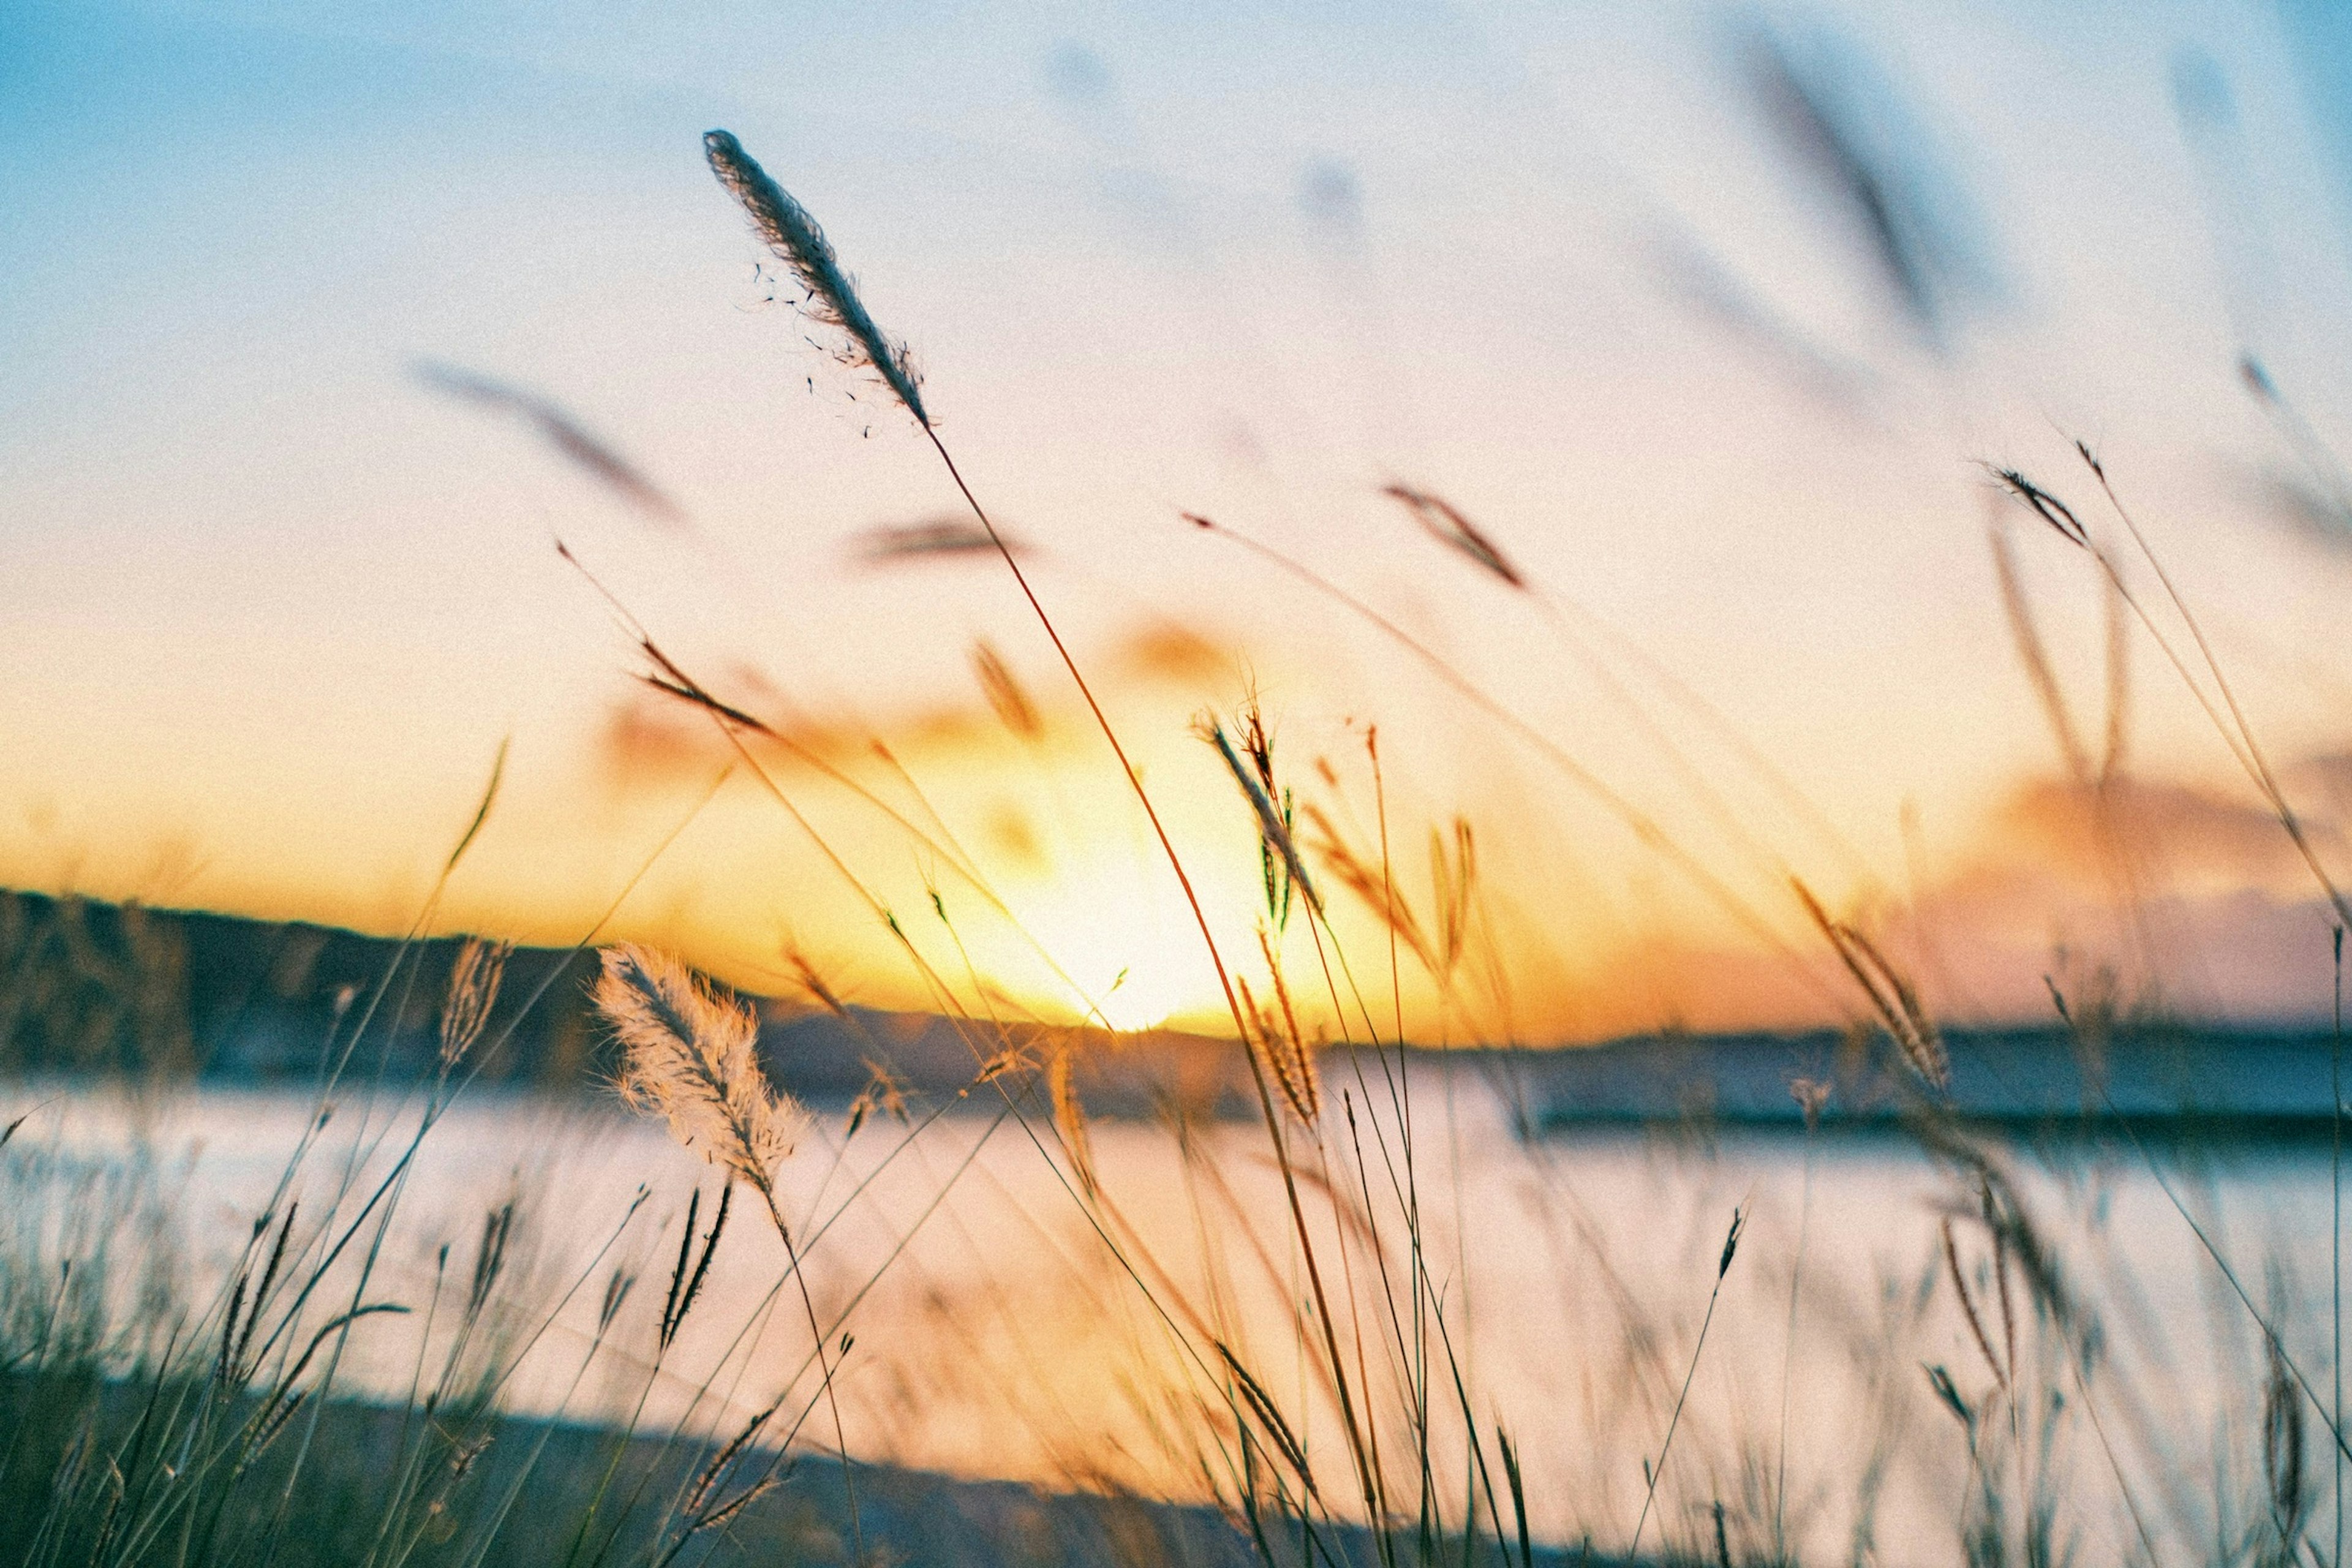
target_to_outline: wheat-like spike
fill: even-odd
[[[1870,1002],[1879,1023],[1922,1081],[1940,1093],[1949,1090],[1950,1063],[1938,1032],[1913,986],[1867,937],[1850,924],[1832,920],[1802,880],[1791,878],[1791,885],[1807,913]]]
[[[1066,1042],[1055,1049],[1049,1065],[1048,1079],[1055,1121],[1083,1192],[1091,1198],[1098,1191],[1087,1116],[1075,1082],[1074,1052]]]
[[[931,425],[919,395],[919,375],[908,347],[887,338],[867,311],[819,226],[800,204],[772,180],[730,132],[714,129],[703,137],[707,158],[716,176],[743,207],[762,240],[808,290],[804,309],[816,321],[843,332],[850,341],[854,356],[866,362],[923,427]]]
[[[774,1168],[792,1153],[809,1118],[797,1101],[772,1089],[757,1060],[757,1021],[749,1005],[722,998],[677,959],[635,943],[604,949],[593,1001],[623,1047],[616,1090],[632,1108],[665,1117],[676,1139],[748,1182],[763,1195],[772,1194]]]
[[[445,1068],[456,1067],[477,1041],[495,1002],[512,943],[486,942],[479,938],[468,938],[454,961],[440,1025],[440,1062]]]
[[[1381,493],[1402,503],[1419,524],[1435,539],[1460,552],[1513,589],[1526,591],[1528,585],[1523,574],[1497,545],[1447,500],[1430,492],[1399,483],[1384,486]]]
[[[1311,801],[1301,808],[1316,837],[1311,847],[1328,871],[1374,914],[1379,915],[1425,970],[1434,975],[1441,971],[1437,957],[1412,910],[1395,891],[1391,879],[1352,849],[1325,812]]]
[[[1476,864],[1474,830],[1466,818],[1457,815],[1453,821],[1454,853],[1449,862],[1444,838],[1433,826],[1431,830],[1431,863],[1439,951],[1444,975],[1450,975],[1460,963],[1469,942]]]
[[[1257,938],[1275,991],[1282,1028],[1279,1036],[1268,1031],[1268,1052],[1286,1099],[1301,1120],[1312,1125],[1320,1112],[1320,1079],[1313,1049],[1298,1025],[1297,1015],[1268,933],[1261,925]],[[1273,1017],[1261,1015],[1266,1024],[1273,1024]]]
[[[1912,984],[1865,934],[1850,925],[1841,925],[1841,932],[1853,948],[1883,980],[1895,1006],[1890,1017],[1891,1032],[1921,1078],[1940,1092],[1950,1088],[1950,1063],[1939,1032]]]
[[[2013,468],[1988,468],[1992,477],[2014,497],[2032,510],[2063,538],[2079,548],[2090,549],[2087,530],[2067,504]]]
[[[974,642],[971,656],[973,668],[991,709],[1008,731],[1023,741],[1037,741],[1045,734],[1045,722],[1039,708],[997,650],[985,638]]]
[[[1311,1125],[1319,1114],[1319,1078],[1303,1043],[1287,1037],[1274,1012],[1259,1003],[1245,975],[1234,976],[1243,1009],[1249,1024],[1244,1042],[1262,1071],[1272,1078],[1285,1102],[1302,1121]]]
[[[1303,892],[1313,910],[1320,916],[1324,907],[1319,892],[1307,870],[1292,834],[1279,809],[1237,752],[1222,724],[1210,715],[1204,715],[1195,723],[1198,733],[1214,747],[1256,816],[1263,838],[1283,863],[1294,885]]]

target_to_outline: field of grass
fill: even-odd
[[[1257,939],[1233,952],[1120,732],[958,467],[906,351],[871,316],[812,217],[725,132],[705,141],[713,173],[800,289],[812,329],[914,422],[970,516],[928,545],[992,553],[1060,665],[1189,902],[1197,942],[1244,1050],[1245,1133],[1170,1094],[1148,1122],[1167,1151],[1163,1191],[1107,1157],[1086,1098],[1076,1036],[1012,1027],[983,986],[939,967],[859,876],[818,843],[939,1000],[970,1062],[954,1092],[913,1097],[879,1069],[847,1110],[820,1121],[762,1060],[759,1019],[747,1003],[664,953],[588,932],[593,959],[590,995],[613,1089],[708,1167],[684,1194],[652,1179],[611,1213],[576,1213],[575,1193],[515,1196],[446,1237],[421,1275],[408,1204],[446,1155],[446,1122],[510,1034],[591,962],[539,963],[509,975],[509,950],[468,941],[427,977],[419,943],[350,993],[318,1045],[311,1110],[265,1201],[229,1216],[189,1210],[170,1152],[131,1137],[96,1151],[55,1132],[59,1079],[26,1080],[0,1142],[0,1564],[892,1563],[2340,1563],[2347,1446],[2341,1394],[2341,1269],[2333,1236],[2325,1277],[2220,1228],[2207,1154],[2114,1113],[2098,1067],[2139,1025],[2103,994],[2052,986],[2052,1048],[2079,1066],[2096,1149],[2037,1153],[1983,1129],[1956,1106],[1951,1050],[1902,958],[1799,882],[1788,895],[1832,965],[1851,1022],[1841,1047],[1880,1068],[1882,1121],[1914,1151],[1936,1190],[1932,1247],[1832,1326],[1803,1322],[1828,1299],[1807,1287],[1863,1238],[1815,1230],[1822,1079],[1788,1084],[1802,1188],[1791,1226],[1744,1197],[1709,1215],[1707,1247],[1680,1289],[1665,1298],[1628,1289],[1607,1258],[1572,1253],[1557,1269],[1563,1352],[1599,1381],[1605,1452],[1561,1452],[1517,1390],[1489,1385],[1488,1284],[1467,1266],[1489,1248],[1538,1248],[1547,1233],[1517,1213],[1472,1206],[1451,1076],[1433,1079],[1407,1059],[1401,975],[1412,969],[1442,994],[1478,984],[1476,841],[1466,824],[1440,835],[1416,905],[1399,888],[1377,742],[1367,739],[1375,813],[1369,839],[1337,832],[1297,798],[1275,739],[1253,705],[1199,729],[1256,831]],[[1063,1403],[1066,1491],[953,1483],[887,1462],[848,1386],[888,1364],[901,1380],[901,1421],[925,1420],[924,1381],[954,1369],[891,1362],[873,1313],[937,1201],[903,1235],[849,1246],[868,1184],[919,1168],[943,1201],[977,1164],[929,1163],[951,1130],[981,1126],[1051,1173],[1052,1224],[987,1239],[1005,1268],[1067,1268],[1074,1288],[1060,1310],[1130,1346],[1115,1385],[1116,1442]],[[2249,784],[2341,921],[2347,910],[2222,669],[2087,447],[2082,487],[2104,499],[2096,526],[2040,479],[1998,472],[2009,496],[2080,556],[2203,705]],[[1704,861],[1408,631],[1350,598],[1308,566],[1203,519],[1200,526],[1366,617],[1740,919],[1749,911]],[[626,586],[580,574],[612,605],[660,697],[707,724],[779,809],[806,828],[766,749],[791,743],[661,647],[628,610]],[[2095,1176],[2123,1170],[2183,1238],[2196,1276],[2186,1313],[2152,1310],[2101,1255]],[[79,1066],[170,1096],[188,1053],[156,1037],[133,964]],[[1507,592],[1534,593],[1502,545],[1436,495],[1393,494],[1433,534]],[[1834,1387],[1870,1413],[1833,1457],[1790,1466],[1797,1416]],[[1326,900],[1352,900],[1373,914],[1385,952],[1348,951]],[[391,1071],[384,1045],[422,1009],[438,1020],[429,1058]],[[444,883],[496,816],[494,775],[446,857]],[[1057,1408],[1049,1324],[1039,1332],[1038,1420]],[[539,1208],[601,1241],[538,1247]],[[1541,1303],[1511,1299],[1523,1342],[1550,1333]],[[812,968],[807,1005],[859,1027]],[[1724,1357],[1762,1407],[1724,1408]],[[1531,1171],[1556,1161],[1531,1123],[1516,1128]],[[2331,1121],[2329,1199],[2340,1210],[2340,1126]],[[1583,1220],[1562,1198],[1543,1222],[1572,1236]],[[591,451],[580,457],[626,490],[629,475]]]

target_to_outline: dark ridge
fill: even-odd
[[[437,937],[409,944],[331,927],[0,890],[0,1071],[20,1074],[163,1073],[229,1083],[301,1083],[313,1078],[327,1052],[343,1048],[386,975],[393,979],[359,1037],[352,1061],[395,1077],[424,1075],[436,1067],[440,1013],[463,937]],[[750,996],[762,1016],[762,1051],[779,1083],[817,1104],[845,1105],[876,1083],[877,1068],[919,1099],[955,1095],[1011,1043],[1013,1079],[1037,1077],[1052,1051],[1074,1042],[1087,1046],[1080,1086],[1106,1114],[1145,1110],[1162,1095],[1179,1095],[1204,1114],[1238,1113],[1249,1105],[1245,1068],[1226,1043],[1167,1031],[1126,1036],[1023,1024],[966,1027],[935,1015],[851,1007],[837,1015],[794,1001]],[[559,1088],[608,1083],[615,1054],[588,1000],[597,964],[594,953],[520,946],[508,959],[503,984],[470,1062],[488,1085]]]
[[[159,1073],[238,1084],[307,1083],[330,1048],[339,1048],[387,973],[394,981],[353,1051],[354,1063],[400,1078],[434,1070],[440,1010],[461,938],[437,938],[412,944],[322,926],[0,890],[0,1071],[21,1075]],[[2116,1122],[2274,1136],[2325,1130],[2331,1122],[2334,1038],[2326,1028],[2252,1028],[2137,1019],[2073,1037],[2051,1027],[1948,1031],[1953,1116],[1990,1126],[2060,1130]],[[1415,1072],[1460,1071],[1492,1086],[1524,1135],[1582,1125],[1801,1128],[1799,1085],[1816,1084],[1824,1125],[1893,1129],[1923,1100],[1886,1040],[1824,1032],[1637,1036],[1588,1047],[1412,1051]],[[981,1062],[1011,1049],[1007,1087],[1034,1089],[1054,1051],[1076,1048],[1076,1086],[1091,1115],[1144,1116],[1172,1104],[1211,1118],[1255,1114],[1246,1064],[1232,1042],[1162,1029],[1128,1036],[1034,1025],[975,1027],[940,1016],[850,1007],[839,1015],[799,1003],[752,997],[762,1016],[762,1051],[778,1082],[821,1107],[846,1107],[885,1073],[919,1105],[971,1092]],[[594,954],[521,947],[509,958],[504,986],[477,1049],[481,1079],[492,1085],[554,1089],[593,1088],[609,1080],[614,1052],[587,1000]],[[1327,1052],[1323,1073],[1333,1098],[1362,1079],[1381,1094],[1381,1065]]]

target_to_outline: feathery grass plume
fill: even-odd
[[[651,949],[626,943],[604,949],[593,1000],[622,1046],[623,1058],[615,1087],[625,1104],[665,1118],[677,1141],[743,1180],[761,1196],[785,1251],[810,1329],[848,1492],[855,1563],[866,1558],[856,1487],[833,1381],[834,1369],[796,1247],[776,1194],[775,1168],[791,1154],[810,1118],[796,1100],[773,1089],[758,1062],[756,1017],[748,1005],[722,998],[682,963]]]
[[[226,1363],[230,1382],[240,1387],[250,1379],[254,1370],[247,1356],[256,1328],[267,1304],[283,1262],[291,1227],[299,1207],[299,1202],[289,1205],[278,1226],[278,1234],[259,1281],[250,1296],[250,1308]],[[267,1212],[256,1220],[253,1235],[256,1243],[266,1232],[271,1217]]]
[[[680,1505],[680,1513],[690,1521],[708,1521],[701,1510],[739,1455],[782,1408],[782,1398],[755,1414],[729,1443],[724,1446],[704,1468]],[[701,1521],[690,1524],[689,1533],[703,1527]]]
[[[1045,729],[1040,710],[993,646],[984,639],[975,641],[971,653],[972,667],[990,707],[1007,730],[1024,741],[1034,742],[1042,737]]]
[[[633,464],[587,430],[563,407],[537,395],[454,366],[424,360],[412,366],[415,375],[426,385],[479,405],[515,414],[530,423],[551,447],[633,509],[667,530],[684,531],[690,523],[687,511]]]
[[[1977,1425],[1977,1415],[1960,1394],[1948,1369],[1940,1364],[1929,1364],[1923,1367],[1932,1390],[1938,1400],[1962,1426],[1973,1449]]]
[[[1843,929],[1847,942],[1885,987],[1894,1006],[1881,1008],[1890,1015],[1891,1031],[1921,1077],[1939,1091],[1949,1089],[1950,1064],[1939,1031],[1922,1003],[1914,985],[1866,934],[1850,926]]]
[[[1384,485],[1381,493],[1402,503],[1419,524],[1436,540],[1455,550],[1513,589],[1525,591],[1528,585],[1523,574],[1500,548],[1452,504],[1432,493],[1401,484]]]
[[[1242,746],[1266,800],[1279,803],[1279,815],[1285,832],[1296,832],[1295,804],[1290,791],[1277,784],[1273,758],[1274,738],[1265,721],[1262,708],[1253,695],[1242,718]],[[1287,873],[1287,862],[1278,865],[1270,845],[1262,839],[1260,847],[1262,876],[1266,910],[1278,930],[1286,929],[1295,881]]]
[[[653,690],[702,709],[719,718],[729,726],[775,738],[774,732],[767,724],[744,710],[723,702],[696,683],[670,674],[638,674],[636,679]],[[675,668],[647,638],[642,642],[643,648],[665,669]]]
[[[2095,1353],[2099,1331],[2066,1278],[2057,1256],[2034,1222],[2008,1171],[1985,1147],[1937,1119],[1916,1119],[1910,1130],[1925,1149],[1976,1178],[1979,1199],[1973,1210],[1955,1207],[1948,1212],[1982,1222],[1994,1245],[1996,1264],[2004,1268],[2014,1258],[2039,1316],[2069,1338],[2085,1366]],[[2227,1270],[2227,1258],[2209,1249],[2220,1267]],[[2267,1319],[2255,1311],[2256,1321],[2267,1330]]]
[[[1281,1080],[1278,1061],[1280,1051],[1278,1027],[1265,1007],[1259,1003],[1246,975],[1236,974],[1235,979],[1247,1027],[1244,1032],[1244,1043],[1261,1068]],[[1286,1085],[1284,1094],[1288,1097]]]
[[[1909,1067],[1924,1083],[1940,1094],[1949,1089],[1949,1061],[1938,1032],[1912,985],[1875,945],[1852,924],[1832,920],[1802,880],[1791,878],[1791,885],[1808,914],[1866,996],[1880,1025],[1897,1046]]]
[[[1222,1340],[1213,1339],[1212,1343],[1234,1380],[1236,1389],[1275,1448],[1288,1464],[1308,1498],[1318,1497],[1318,1489],[1305,1447],[1282,1414],[1279,1405],[1248,1368]]]
[[[2241,357],[2239,367],[2241,377],[2253,396],[2264,405],[2274,405],[2282,400],[2275,383],[2262,362],[2250,353]]]
[[[2015,1383],[2018,1373],[2017,1321],[2011,1284],[2009,1229],[2000,1223],[2000,1212],[1994,1197],[1990,1176],[1987,1175],[1979,1178],[1980,1209],[1992,1242],[1996,1300],[2000,1313],[2007,1374],[2004,1383],[2005,1390]]]
[[[635,1273],[616,1268],[609,1277],[599,1311],[597,1333],[600,1337],[608,1332],[614,1319],[633,1290],[637,1278]]]
[[[453,873],[485,826],[500,793],[511,740],[511,735],[501,739],[494,757],[492,769],[476,812],[445,863],[442,875],[445,879]],[[347,1002],[339,1002],[338,1010],[347,1005]]]
[[[616,1090],[630,1107],[666,1118],[674,1137],[767,1195],[772,1193],[775,1167],[792,1153],[808,1118],[797,1102],[772,1089],[757,1059],[757,1020],[748,1005],[723,999],[690,970],[672,957],[635,943],[605,948],[593,999],[623,1048]]]
[[[636,679],[656,691],[702,709],[719,719],[730,730],[740,728],[780,742],[782,738],[761,720],[718,699],[666,654],[625,605],[559,538],[555,542],[556,552],[603,598],[654,668],[653,674],[638,673]],[[498,779],[494,774],[492,789],[494,795]],[[504,749],[502,745],[499,763],[503,765]]]
[[[231,1381],[234,1347],[249,1279],[246,1271],[240,1270],[234,1286],[223,1321],[213,1376],[215,1384],[226,1386]]]
[[[707,159],[715,175],[744,209],[763,243],[789,268],[808,292],[803,308],[812,319],[844,334],[848,341],[847,360],[866,363],[925,429],[931,425],[919,395],[919,376],[908,348],[886,337],[856,294],[855,280],[843,270],[831,246],[814,219],[755,162],[730,132],[713,129],[703,137]]]
[[[797,944],[787,942],[781,952],[807,994],[835,1017],[846,1019],[850,1016],[848,1005]]]
[[[1016,1042],[1006,1045],[982,1063],[970,1087],[982,1086],[1010,1076],[1024,1076],[1036,1069],[1037,1062],[1024,1044]]]
[[[467,1299],[467,1316],[478,1315],[487,1304],[498,1279],[504,1269],[515,1216],[515,1204],[510,1200],[495,1209],[486,1211]]]
[[[671,1337],[671,1322],[692,1263],[692,1250],[699,1207],[700,1191],[698,1184],[691,1194],[681,1231],[680,1249],[667,1293],[659,1322],[657,1344],[665,1350]],[[730,1183],[722,1190],[731,1192]]]
[[[2352,476],[2347,476],[2341,456],[2287,396],[2261,362],[2249,354],[2241,360],[2240,372],[2246,386],[2304,466],[2308,485],[2290,479],[2278,481],[2282,499],[2297,518],[2332,543],[2340,546],[2352,519]],[[2094,466],[2103,484],[2105,476]]]
[[[506,962],[511,951],[511,943],[487,942],[478,937],[467,939],[454,961],[440,1024],[439,1058],[444,1070],[456,1067],[476,1042],[496,1002]]]
[[[1518,1452],[1505,1429],[1498,1425],[1496,1433],[1501,1461],[1506,1471],[1517,1530],[1519,1568],[1535,1568],[1527,1508],[1523,1471]]]

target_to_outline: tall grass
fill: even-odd
[[[966,483],[928,407],[914,355],[876,321],[818,224],[727,132],[711,132],[705,155],[846,366],[874,378],[920,429],[971,518],[919,547],[990,550],[1020,590],[1181,890],[1231,1019],[1249,1118],[1238,1127],[1171,1091],[1156,1110],[1166,1180],[1148,1189],[1106,1155],[1081,1067],[1101,1037],[1022,1016],[972,959],[962,910],[1020,924],[943,819],[915,819],[679,665],[603,582],[661,695],[692,709],[863,904],[970,1058],[969,1079],[930,1107],[909,1102],[876,1041],[877,1081],[835,1131],[771,1076],[753,1010],[670,957],[627,944],[604,947],[594,1002],[619,1050],[616,1094],[717,1169],[716,1196],[645,1187],[555,1244],[548,1194],[504,1196],[411,1271],[413,1194],[452,1108],[539,996],[502,997],[504,948],[468,943],[450,975],[433,1066],[415,1085],[383,1070],[440,887],[386,973],[323,1039],[313,1105],[265,1202],[233,1223],[180,1212],[152,1152],[86,1153],[36,1108],[0,1135],[10,1200],[0,1257],[0,1563],[677,1563],[760,1557],[877,1563],[923,1531],[919,1486],[879,1455],[853,1391],[882,1384],[911,1313],[857,1315],[905,1278],[975,1363],[1000,1335],[1031,1358],[995,1396],[1106,1501],[1073,1536],[1069,1503],[969,1544],[998,1560],[1258,1561],[1269,1568],[1657,1559],[1781,1564],[1807,1561],[2336,1563],[2342,1540],[2341,1279],[2333,1241],[2326,1348],[2284,1263],[2258,1273],[2217,1221],[2210,1171],[2110,1114],[2086,1165],[2146,1171],[2218,1282],[2206,1351],[2242,1384],[2196,1462],[2168,1412],[2189,1381],[2095,1219],[2049,1220],[2044,1181],[1955,1110],[1950,1048],[1922,988],[1864,918],[1834,910],[1749,838],[1788,900],[1768,910],[1584,761],[1366,600],[1235,529],[1195,520],[1359,616],[1620,821],[1845,1018],[1853,1058],[1874,1065],[1936,1194],[1935,1245],[1864,1293],[1823,1263],[1868,1241],[1813,1229],[1823,1083],[1801,1079],[1803,1189],[1777,1276],[1761,1211],[1743,1194],[1718,1249],[1663,1295],[1636,1289],[1580,1191],[1575,1154],[1517,1120],[1521,1209],[1475,1208],[1454,1072],[1407,1047],[1404,968],[1433,988],[1446,1030],[1509,1037],[1511,995],[1470,822],[1430,828],[1427,876],[1402,875],[1376,731],[1353,777],[1321,761],[1322,799],[1305,798],[1262,709],[1202,715],[1196,731],[1235,787],[1234,823],[1255,839],[1255,943],[1228,952],[1145,778],[1013,547]],[[1999,481],[2093,568],[2192,693],[2339,915],[2347,908],[2189,608],[2088,448],[2079,454],[2164,600],[2147,603],[2098,530],[2051,489],[2008,468]],[[966,1237],[982,1283],[961,1300],[927,1278],[919,1235],[965,1223],[953,1200],[1000,1133],[1051,1181],[1055,1213],[1022,1236]],[[891,908],[797,800],[782,760],[845,789],[942,871],[925,918]],[[1008,1301],[1024,1272],[1067,1284],[1065,1310],[1117,1347],[1118,1445],[1058,1402],[1054,1350]],[[1596,1453],[1530,1442],[1539,1397],[1496,1379],[1493,1341],[1539,1339],[1553,1321],[1599,1381]],[[1496,538],[1431,491],[1397,484],[1387,494],[1502,592],[1545,594]],[[525,415],[643,507],[667,500],[537,399],[448,374],[455,391]],[[1497,1321],[1479,1260],[1555,1249],[1553,1320]],[[1854,1382],[1865,1424],[1792,1463],[1790,1410],[1825,1398],[1831,1366]],[[2003,574],[2021,651],[2077,777],[2092,770],[2017,585]],[[1038,706],[986,644],[975,659],[992,707],[1024,741],[1042,732]],[[1937,1539],[1880,1537],[1897,1475],[1945,1519]],[[2090,1057],[2116,1021],[2052,985],[2062,1028]],[[1770,1419],[1730,1396],[1778,1323]],[[2333,1450],[2336,1552],[2322,1552],[2312,1479],[2319,1440]],[[1368,910],[1385,952],[1351,951],[1326,892]],[[1650,1192],[1630,1216],[1673,1271],[1666,1200]],[[504,752],[440,879],[492,825]],[[866,1027],[804,956],[792,955],[813,1005]],[[929,1184],[920,1207],[892,1215],[876,1186],[911,1171]],[[741,1188],[782,1254],[779,1264],[730,1220]],[[2123,752],[2118,653],[2103,779]],[[781,1350],[766,1332],[779,1311],[806,1331]],[[1628,686],[1612,698],[1664,744]],[[2330,1207],[2340,1232],[2340,1125]],[[1369,826],[1344,800],[1369,784]]]

